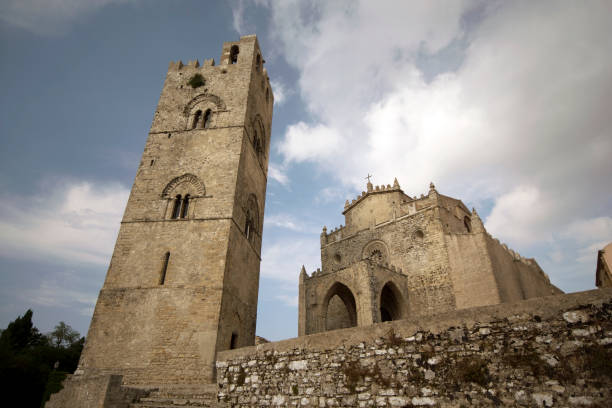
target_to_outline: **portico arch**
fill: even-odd
[[[325,330],[333,330],[357,326],[357,317],[356,300],[351,290],[345,285],[339,282],[335,282],[328,291],[323,303]]]
[[[380,320],[382,322],[402,319],[405,317],[403,312],[404,306],[404,300],[400,291],[396,285],[391,281],[388,281],[383,287],[381,291],[379,300]]]

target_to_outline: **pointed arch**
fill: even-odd
[[[340,282],[336,281],[329,288],[323,302],[323,315],[325,331],[357,326],[358,318],[357,314],[356,301],[355,297],[349,287]]]
[[[250,194],[247,200],[245,208],[245,222],[244,233],[248,240],[253,240],[255,233],[260,233],[261,229],[260,213],[257,199],[254,194]]]
[[[252,141],[254,147],[256,152],[262,156],[265,156],[266,136],[266,130],[261,115],[256,114],[251,123]]]
[[[403,314],[404,306],[404,300],[400,290],[393,281],[388,281],[382,288],[379,297],[379,301],[380,321],[382,322],[396,320],[404,318]]]
[[[162,191],[162,198],[170,198],[173,194],[174,190],[180,185],[184,183],[190,184],[189,188],[191,197],[198,196],[205,196],[205,186],[203,182],[196,176],[190,173],[186,173],[171,180]]]

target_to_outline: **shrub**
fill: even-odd
[[[189,79],[188,84],[194,89],[205,85],[205,81],[202,75],[198,73],[196,73]]]

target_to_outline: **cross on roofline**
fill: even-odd
[[[368,173],[367,177],[365,179],[369,180],[367,181],[370,182],[370,178],[373,176]]]

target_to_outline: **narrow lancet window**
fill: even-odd
[[[261,56],[258,54],[256,58],[256,69],[258,70],[260,69],[261,61]]]
[[[238,60],[239,48],[237,45],[235,45],[231,47],[230,54],[230,64],[236,64]]]
[[[230,343],[230,349],[235,349],[237,346],[238,335],[236,333],[232,333]]]
[[[245,229],[245,235],[248,241],[249,240],[250,240],[252,232],[251,220],[248,217],[246,222]]]
[[[170,252],[167,252],[164,257],[161,271],[160,276],[159,283],[160,285],[164,285],[166,277],[166,274],[168,266],[170,256]]]
[[[189,194],[186,194],[184,198],[182,203],[182,207],[181,211],[180,218],[186,218],[188,214],[188,212],[190,196]]]
[[[192,129],[194,129],[197,127],[198,123],[200,120],[202,113],[201,109],[200,111],[199,109],[194,116],[194,117],[192,125]]]
[[[175,198],[174,205],[171,218],[173,219],[177,219],[179,217],[181,208],[181,195],[177,195]]]
[[[209,109],[207,109],[204,115],[203,126],[203,128],[208,128],[210,127],[211,115],[211,110]]]

